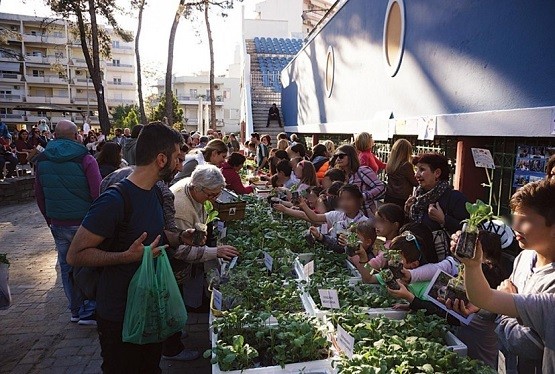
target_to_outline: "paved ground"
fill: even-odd
[[[52,236],[34,202],[22,205],[5,207],[0,207],[0,252],[7,252],[12,264],[10,268],[10,282],[13,304],[8,310],[0,310],[0,373],[99,373],[101,361],[99,345],[95,328],[77,325],[69,322],[70,315],[66,308],[67,301],[63,292],[59,270],[56,266],[56,253]],[[207,318],[207,314],[190,314],[188,326],[189,337],[183,341],[187,347],[196,347],[203,351],[209,347]],[[161,365],[164,373],[202,374],[211,372],[209,361],[201,358],[190,363],[172,363],[162,360]]]

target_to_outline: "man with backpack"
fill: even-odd
[[[51,230],[57,249],[63,287],[68,300],[71,313],[71,322],[77,322],[81,325],[95,325],[95,305],[93,300],[86,300],[73,281],[73,268],[68,263],[66,257],[72,240],[94,199],[98,197],[101,178],[98,165],[94,157],[89,154],[85,146],[77,142],[78,129],[76,125],[70,121],[64,120],[58,123],[55,131],[56,139],[48,143],[45,150],[36,158],[35,195],[38,206]]]
[[[140,265],[146,245],[149,245],[155,257],[160,253],[161,245],[191,244],[192,232],[173,233],[164,230],[164,217],[162,205],[155,187],[157,181],[167,179],[176,167],[180,153],[182,138],[178,132],[160,123],[146,125],[137,139],[137,150],[136,165],[131,175],[118,184],[118,188],[108,188],[92,205],[77,232],[68,253],[68,262],[74,266],[93,267],[101,268],[96,290],[98,331],[103,361],[102,368],[104,373],[160,373],[159,363],[162,350],[162,342],[140,345],[122,342],[123,323],[127,301],[127,291],[131,280]]]

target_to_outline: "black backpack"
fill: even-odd
[[[116,226],[114,234],[112,238],[106,239],[101,243],[99,247],[104,250],[121,252],[127,250],[126,245],[123,241],[124,233],[127,232],[132,214],[132,206],[128,190],[121,181],[112,185],[108,189],[114,189],[118,191],[124,200],[124,219]],[[83,294],[87,300],[96,300],[96,295],[98,283],[103,267],[73,267],[73,277],[74,283]],[[154,187],[160,204],[163,206],[163,199],[161,191],[156,184]]]

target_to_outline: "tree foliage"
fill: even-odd
[[[135,118],[138,118],[137,113],[138,115],[138,109],[136,105],[118,105],[112,109],[111,116],[112,114],[112,122],[115,127],[130,127],[125,124],[125,120],[133,113],[135,114]]]
[[[166,95],[161,95],[158,105],[152,110],[150,120],[153,121],[160,121],[164,122],[164,118],[166,117]],[[178,102],[176,97],[172,93],[172,98],[171,103],[173,110],[172,114],[173,118],[173,123],[169,123],[170,126],[178,122],[183,122],[183,109],[179,107]]]
[[[111,35],[109,31],[98,24],[97,17],[103,18],[112,29],[114,34],[128,42],[133,41],[133,36],[118,25],[116,15],[123,13],[123,9],[116,5],[115,0],[45,0],[46,4],[57,14],[66,19],[75,21],[70,23],[70,33],[79,39],[92,83],[96,93],[100,125],[104,133],[108,133],[110,129],[110,124],[108,112],[105,102],[101,62],[101,58],[109,58],[111,54]]]

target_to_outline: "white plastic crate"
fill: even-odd
[[[306,362],[286,364],[284,368],[280,366],[271,366],[254,368],[242,370],[222,371],[217,363],[212,364],[212,374],[218,374],[222,373],[229,374],[270,374],[274,373],[289,374],[333,374],[336,372],[332,367],[332,357],[328,358],[329,359]],[[212,330],[212,348],[216,347],[218,339],[216,334]]]

